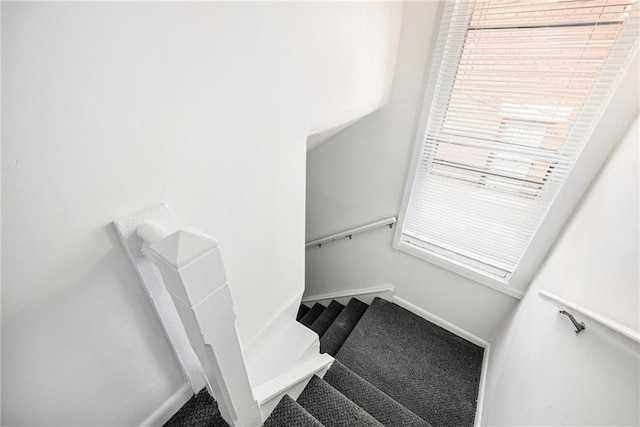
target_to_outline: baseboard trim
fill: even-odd
[[[194,394],[194,393],[189,383],[185,383],[163,403],[144,420],[140,425],[143,426],[156,426],[163,425],[185,404],[189,401]]]
[[[308,304],[330,300],[349,299],[351,298],[366,299],[372,300],[375,296],[392,301],[395,295],[395,286],[390,284],[376,287],[364,288],[340,291],[329,293],[313,295],[305,295],[302,299],[302,303]]]
[[[393,298],[393,302],[419,316],[447,330],[452,333],[473,343],[483,348],[487,348],[489,344],[488,342],[461,328],[405,300],[399,297],[395,296]]]
[[[479,388],[478,397],[476,405],[476,411],[475,418],[474,427],[481,427],[483,415],[485,396],[486,383],[487,379],[489,362],[491,346],[487,344],[484,349],[483,359]]]

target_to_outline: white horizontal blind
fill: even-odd
[[[433,96],[401,236],[402,241],[504,278],[513,272],[587,140],[638,45],[639,31],[638,6],[631,0],[531,1],[495,0],[475,1],[463,0],[446,4],[428,91]]]

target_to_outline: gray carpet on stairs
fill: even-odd
[[[320,339],[321,351],[335,356],[337,360],[325,376],[326,381],[314,376],[297,401],[285,397],[265,425],[269,427],[288,426],[338,426],[342,427],[375,426],[473,426],[483,355],[483,349],[421,318],[394,304],[376,298],[370,307],[354,298],[340,312]],[[170,427],[229,427],[222,418],[215,401],[204,388],[188,402],[164,425]],[[299,319],[309,327],[318,321],[317,327],[329,321],[318,318],[329,309],[316,304]],[[331,311],[342,308],[334,304]],[[325,314],[327,320],[336,314]]]
[[[334,300],[329,304],[326,308],[315,321],[311,324],[310,329],[317,333],[319,337],[323,336],[323,335],[331,325],[340,313],[345,307],[345,306]]]
[[[435,426],[472,426],[474,421],[483,354],[483,349],[411,313],[398,305],[376,298],[351,333],[336,356],[337,360],[423,419]]]
[[[324,425],[328,427],[378,427],[383,426],[378,421],[323,380],[314,375],[311,380],[300,396],[298,397],[297,402]]]
[[[298,311],[296,316],[296,320],[299,321],[310,309],[310,308],[303,304],[301,304]]]
[[[280,401],[274,410],[264,423],[262,427],[320,427],[324,426],[320,422],[289,396],[285,395]]]
[[[175,414],[163,425],[166,427],[229,427],[220,414],[216,401],[211,397],[205,387],[196,395],[195,395]]]
[[[318,303],[315,303],[311,308],[299,321],[302,324],[308,327],[316,320],[325,309],[325,307]]]
[[[321,337],[320,342],[321,352],[330,354],[331,356],[335,356],[368,307],[368,305],[354,298],[352,298],[338,316],[333,323]]]
[[[394,400],[386,394],[353,372],[336,360],[322,379],[367,412],[386,427],[399,427],[410,426],[431,427],[431,425],[403,406]]]

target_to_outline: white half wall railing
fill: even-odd
[[[217,400],[221,415],[230,426],[259,426],[263,423],[259,403],[254,399],[243,352],[236,326],[236,318],[223,264],[216,241],[195,229],[179,230],[169,234],[171,223],[167,207],[163,205],[149,211],[118,220],[114,224],[148,294],[186,377],[196,393],[206,384],[210,394]]]
[[[539,297],[557,307],[560,311],[559,313],[566,315],[570,318],[576,328],[576,334],[586,331],[593,330],[603,334],[638,354],[640,354],[640,333],[592,310],[567,300],[542,289],[539,293]],[[572,316],[578,317],[577,322]],[[586,324],[580,321],[585,320]]]
[[[320,247],[324,244],[332,242],[343,238],[347,238],[351,239],[354,235],[385,226],[392,228],[397,221],[395,217],[391,217],[384,219],[367,224],[344,231],[337,233],[308,242],[305,245],[306,248],[313,247]]]
[[[220,251],[216,240],[193,228],[174,231],[170,214],[165,204],[153,209],[115,221],[114,226],[150,300],[187,381],[195,394],[205,387],[216,400],[222,417],[229,425],[246,427],[261,426],[285,393],[295,400],[314,375],[322,376],[334,361],[333,357],[320,353],[318,335],[294,320],[303,290],[285,299],[281,308],[276,309],[276,315],[266,320],[265,329],[252,346],[243,347],[236,327],[236,314]]]

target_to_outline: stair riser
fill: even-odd
[[[344,305],[334,301],[332,301],[327,307],[324,311],[314,322],[310,327],[310,329],[317,333],[319,337],[322,337],[323,335],[343,310],[345,306]]]
[[[266,420],[285,394],[296,400],[305,388],[313,376],[323,377],[326,373],[330,366],[329,365],[316,372],[304,377],[297,383],[277,394],[265,401],[260,405],[260,409],[263,420]]]
[[[380,287],[370,288],[363,288],[333,293],[329,293],[320,295],[307,295],[302,298],[302,303],[311,308],[316,302],[326,307],[332,301],[336,301],[344,305],[346,305],[353,297],[369,305],[377,297],[392,302],[395,296],[395,285],[385,285]]]
[[[308,313],[300,319],[300,323],[308,327],[321,315],[325,308],[325,307],[319,304],[314,304],[314,306],[310,309]]]

